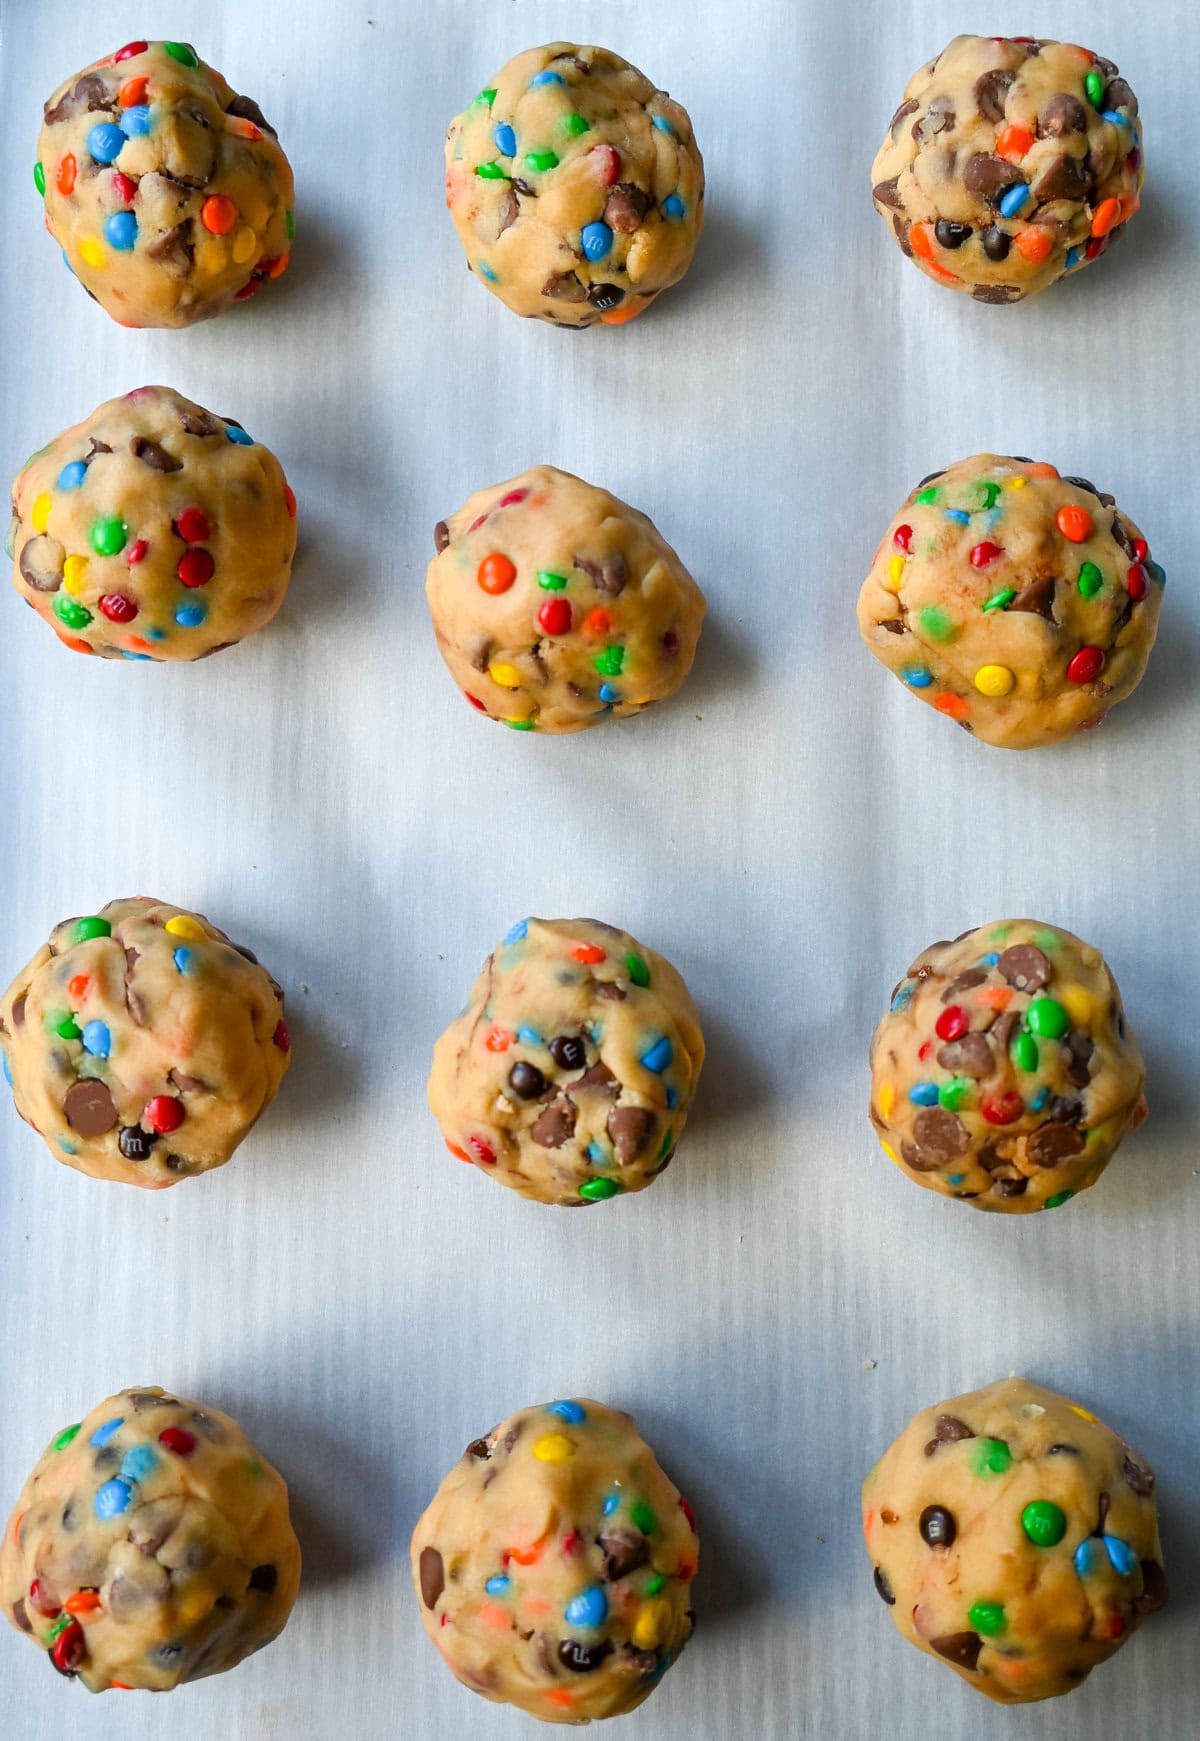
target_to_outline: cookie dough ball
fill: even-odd
[[[1011,1378],[918,1413],[868,1476],[862,1494],[864,1530],[877,1590],[901,1633],[918,1648],[947,1662],[974,1688],[1000,1703],[1034,1702],[1070,1692],[1117,1649],[1145,1615],[1161,1608],[1168,1597],[1157,1528],[1154,1475],[1141,1457],[1087,1409],[1024,1379]]]
[[[579,1724],[628,1712],[649,1696],[694,1630],[688,1590],[697,1570],[699,1544],[692,1510],[660,1468],[629,1415],[590,1400],[564,1400],[518,1412],[471,1445],[443,1481],[412,1537],[411,1558],[425,1628],[452,1672],[464,1685],[496,1702],[511,1703],[547,1723]]]
[[[930,475],[910,495],[881,542],[858,600],[859,627],[867,646],[916,696],[987,743],[1023,750],[1057,742],[1098,723],[1140,683],[1153,646],[1166,577],[1136,525],[1085,478],[1060,475],[1052,465],[982,454]]]
[[[1143,176],[1142,134],[1136,97],[1114,63],[1075,45],[1032,39],[1000,39],[963,35],[912,78],[872,168],[875,207],[889,223],[901,248],[929,277],[986,303],[1017,302],[1092,262],[1123,235],[1125,222],[1138,210]]]
[[[1100,952],[1065,930],[1027,919],[984,926],[928,948],[911,966],[873,1037],[871,1115],[885,1153],[917,1183],[982,1209],[1023,1213],[1058,1206],[1095,1183],[1120,1144],[1146,1117],[1143,1062],[1135,1037],[1124,1016],[1119,990]]]
[[[294,228],[292,171],[274,132],[254,100],[238,94],[185,43],[136,41],[68,80],[46,103],[34,180],[45,201],[46,226],[62,247],[67,265],[94,299],[120,324],[129,327],[183,327],[225,311],[286,271]]]
[[[60,924],[0,998],[0,1045],[17,1112],[40,1134],[57,1160],[93,1177],[158,1189],[224,1164],[272,1100],[289,1065],[290,1042],[281,989],[251,954],[202,917],[168,904],[143,897],[110,902],[98,913]]]
[[[436,1043],[428,1090],[430,1105],[452,1154],[529,1199],[566,1206],[578,1206],[646,1188],[667,1168],[686,1122],[704,1057],[704,1043],[693,1003],[682,978],[667,960],[617,928],[592,920],[520,920],[485,963],[466,1007]]]
[[[695,251],[703,217],[704,169],[687,112],[619,56],[605,49],[556,42],[515,56],[450,126],[446,147],[446,199],[472,270],[515,313],[571,328],[628,322],[685,275]]]
[[[96,1693],[112,1688],[162,1690],[227,1670],[274,1640],[285,1626],[300,1583],[300,1550],[289,1519],[286,1484],[229,1416],[150,1387],[121,1391],[57,1434],[26,1483],[0,1547],[0,1598],[5,1616],[48,1654],[52,1667]]]
[[[221,419],[166,387],[145,387],[105,404],[32,457],[14,482],[9,547],[15,588],[73,651],[142,660],[196,660],[234,644],[272,619],[287,593],[296,541],[296,501],[277,459],[233,420]]]
[[[626,717],[672,695],[691,670],[705,610],[705,596],[648,517],[606,492],[554,467],[542,466],[472,496],[460,510],[434,529],[437,554],[427,570],[427,597],[440,651],[461,690],[476,709],[516,730],[561,733],[581,730],[611,716]]]

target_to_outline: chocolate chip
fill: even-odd
[[[959,1442],[971,1439],[976,1436],[973,1430],[959,1418],[942,1413],[936,1418],[934,1439],[926,1448],[926,1454],[930,1455],[940,1444]]]
[[[1042,136],[1061,137],[1072,132],[1087,133],[1087,112],[1083,103],[1070,92],[1058,92],[1052,96],[1046,104],[1039,119],[1039,132]]]
[[[23,1598],[14,1602],[11,1610],[15,1624],[22,1630],[28,1633],[33,1633],[33,1627],[28,1618],[25,1602]]]
[[[617,307],[624,299],[626,294],[625,289],[612,283],[591,284],[587,291],[586,300],[593,306],[605,312]]]
[[[598,591],[610,596],[619,596],[628,582],[628,569],[624,556],[619,552],[613,552],[599,560],[575,556],[573,560],[576,567],[589,576]]]
[[[544,1109],[532,1127],[530,1133],[532,1140],[540,1146],[557,1150],[574,1135],[577,1118],[577,1109],[566,1096],[561,1096]]]
[[[435,1547],[424,1547],[419,1558],[419,1580],[423,1600],[429,1609],[434,1609],[445,1587],[444,1564],[440,1553]]]
[[[972,226],[946,219],[939,219],[935,226],[935,235],[939,245],[948,250],[956,250],[965,244],[973,233]]]
[[[906,624],[902,618],[894,618],[878,622],[876,626],[887,632],[897,635],[901,635],[907,632]]]
[[[997,226],[991,226],[981,234],[982,243],[986,256],[994,262],[999,263],[1006,260],[1011,250],[1012,239],[1006,232]]]
[[[597,1669],[612,1652],[614,1647],[610,1640],[604,1639],[594,1643],[587,1643],[581,1640],[565,1639],[558,1645],[558,1656],[563,1665],[575,1673],[586,1673]]]
[[[904,203],[899,191],[898,176],[875,185],[872,190],[874,201],[892,210],[903,210]]]
[[[92,436],[90,440],[89,452],[85,459],[88,464],[99,454],[110,454],[113,450],[109,445]]]
[[[19,994],[17,998],[13,1001],[11,1013],[14,1028],[24,1026],[28,991]]]
[[[1043,952],[1031,943],[1014,945],[1004,950],[996,964],[997,969],[1011,987],[1019,991],[1031,993],[1041,989],[1048,983],[1051,973],[1049,960]]]
[[[1065,1048],[1067,1056],[1066,1068],[1069,1081],[1076,1087],[1086,1087],[1090,1081],[1091,1063],[1096,1044],[1090,1035],[1079,1029],[1073,1029],[1068,1035]]]
[[[1056,583],[1053,578],[1045,577],[1031,583],[1019,591],[1007,608],[1012,611],[1025,612],[1039,615],[1052,623],[1056,621],[1053,610]]]
[[[22,577],[32,589],[45,593],[54,593],[60,588],[63,579],[65,550],[59,542],[43,534],[28,540],[21,549],[19,567]]]
[[[1049,1169],[1082,1152],[1085,1146],[1084,1135],[1073,1126],[1065,1123],[1053,1122],[1042,1126],[1029,1137],[1027,1144],[1028,1157],[1039,1167]]]
[[[654,1114],[644,1108],[635,1106],[618,1106],[610,1112],[606,1125],[607,1133],[613,1144],[618,1164],[622,1166],[628,1166],[634,1163],[653,1132],[655,1125]]]
[[[956,118],[953,106],[953,99],[945,95],[937,95],[930,100],[925,115],[915,122],[912,129],[912,135],[920,147],[929,144],[940,134],[953,129]]]
[[[63,1111],[71,1128],[84,1137],[105,1135],[117,1122],[117,1111],[110,1091],[104,1083],[96,1080],[84,1079],[74,1083],[64,1096]]]
[[[132,1162],[142,1162],[149,1158],[154,1145],[158,1140],[158,1133],[148,1132],[139,1125],[124,1126],[119,1133],[118,1146],[123,1157]]]
[[[257,103],[252,98],[240,95],[235,97],[226,110],[227,114],[250,121],[254,125],[273,136],[277,136],[276,130],[266,119]]]
[[[1073,1096],[1053,1096],[1045,1104],[1045,1109],[1048,1120],[1073,1124],[1078,1124],[1083,1118],[1083,1103],[1080,1098]]]
[[[886,1575],[880,1567],[875,1567],[873,1573],[873,1582],[877,1593],[887,1605],[894,1606],[896,1601],[891,1585]]]
[[[206,437],[220,433],[220,425],[213,415],[200,407],[192,406],[184,406],[179,413],[181,425],[185,432],[196,437]]]
[[[984,983],[987,978],[986,970],[979,968],[971,968],[958,975],[944,990],[941,995],[941,1003],[947,1004],[955,1000],[957,996]]]
[[[1028,1179],[1024,1177],[997,1179],[992,1188],[997,1196],[1007,1199],[1018,1197],[1025,1194],[1028,1188]]]
[[[1138,105],[1136,97],[1127,81],[1122,78],[1114,78],[1107,88],[1104,99],[1104,107],[1109,110],[1124,110],[1132,116],[1138,113]]]
[[[896,130],[902,121],[917,111],[920,105],[917,99],[908,99],[898,107],[889,124],[889,131],[894,139]]]
[[[191,272],[194,254],[194,244],[192,238],[192,221],[188,219],[167,230],[146,245],[145,251],[147,256],[176,276],[184,276]],[[190,434],[208,434],[216,431],[191,429]],[[185,420],[185,430],[189,426]]]
[[[1167,1580],[1162,1566],[1152,1560],[1142,1560],[1141,1565],[1143,1588],[1141,1594],[1136,1598],[1133,1605],[1136,1612],[1146,1614],[1158,1612],[1166,1605],[1169,1593]]]
[[[1129,1486],[1139,1495],[1147,1496],[1153,1493],[1156,1483],[1153,1471],[1134,1462],[1131,1457],[1125,1456],[1122,1466],[1122,1475]]]
[[[249,1591],[255,1591],[267,1594],[273,1593],[276,1588],[278,1580],[278,1570],[275,1564],[267,1563],[257,1566],[252,1570],[247,1587]]]
[[[80,77],[71,89],[62,96],[57,104],[51,106],[48,102],[44,107],[44,120],[47,125],[57,124],[81,114],[114,108],[114,98],[105,81],[93,72]]]
[[[912,1143],[904,1139],[901,1144],[902,1160],[915,1171],[922,1172],[936,1171],[943,1163],[942,1158],[935,1154],[926,1153],[920,1150]]]
[[[937,1055],[938,1063],[945,1069],[969,1076],[976,1080],[982,1080],[992,1073],[995,1066],[991,1047],[984,1033],[972,1032],[955,1041],[947,1043],[940,1048]]]
[[[984,119],[996,123],[1004,119],[1007,94],[1016,77],[1015,72],[1007,69],[995,69],[984,74],[975,82],[974,95],[979,112]]]
[[[599,1061],[570,1085],[572,1093],[584,1089],[612,1089],[619,1083],[614,1073],[601,1061]]]
[[[905,256],[909,258],[913,258],[913,251],[909,236],[911,225],[910,221],[897,212],[893,216],[893,228],[898,244]]]
[[[604,222],[613,230],[627,234],[635,233],[640,227],[650,204],[649,195],[632,183],[618,183],[610,191],[603,212]]]
[[[1025,293],[1020,287],[1013,285],[1000,285],[990,286],[984,285],[975,287],[971,293],[974,299],[986,304],[1007,305],[1015,303],[1023,299]]]
[[[508,1081],[510,1087],[521,1099],[530,1100],[538,1098],[546,1088],[546,1079],[543,1073],[537,1066],[525,1061],[519,1061],[513,1065],[509,1074]]]
[[[463,1455],[483,1461],[489,1460],[491,1455],[491,1449],[486,1438],[478,1438],[470,1443]]]
[[[929,1640],[932,1649],[948,1661],[971,1672],[975,1671],[983,1642],[979,1634],[967,1631]]]
[[[939,1107],[924,1109],[915,1119],[914,1134],[917,1145],[935,1164],[956,1159],[966,1152],[969,1142],[967,1130],[960,1119],[948,1110]]]
[[[586,301],[587,293],[583,284],[574,272],[563,272],[549,276],[542,288],[541,295],[557,300],[575,303]]]
[[[949,1548],[957,1537],[957,1525],[953,1514],[945,1507],[938,1505],[927,1506],[921,1513],[919,1520],[919,1532],[928,1546]]]
[[[1080,158],[1063,154],[1052,160],[1033,185],[1034,198],[1040,202],[1048,202],[1061,199],[1078,200],[1086,194],[1090,182],[1086,164]]]
[[[182,469],[182,462],[170,453],[157,442],[144,436],[136,436],[131,439],[130,449],[135,458],[154,471],[162,473],[174,473]]]
[[[564,1034],[554,1037],[549,1043],[548,1049],[555,1063],[564,1070],[581,1069],[585,1066],[587,1061],[586,1044],[581,1035]]]
[[[596,983],[596,991],[597,995],[611,1001],[625,1001],[627,995],[625,990],[617,981],[601,981]]]
[[[599,1535],[599,1544],[604,1555],[605,1576],[611,1582],[627,1576],[648,1562],[649,1556],[649,1543],[640,1531],[614,1526]]]
[[[963,173],[964,186],[971,192],[997,204],[1005,191],[1023,180],[1022,174],[1016,167],[997,155],[978,152],[970,158]]]
[[[434,535],[435,551],[440,554],[450,545],[450,533],[446,521],[440,520],[434,528]]]
[[[517,196],[510,187],[505,193],[498,212],[498,221],[497,238],[505,233],[517,220],[520,215],[520,204]]]

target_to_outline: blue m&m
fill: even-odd
[[[91,157],[97,162],[110,165],[118,156],[126,143],[126,135],[118,125],[106,122],[95,125],[90,131],[87,138],[87,149]]]
[[[610,254],[613,244],[613,232],[606,223],[595,221],[584,226],[581,233],[581,243],[584,252],[589,261],[596,262],[602,261]]]
[[[138,230],[137,219],[131,211],[122,210],[112,214],[106,219],[103,229],[105,239],[115,251],[129,251],[135,246]]]

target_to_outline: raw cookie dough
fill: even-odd
[[[1049,464],[983,453],[926,477],[910,495],[879,546],[858,600],[859,629],[869,649],[919,698],[988,743],[1015,750],[1051,744],[1097,724],[1140,683],[1153,646],[1166,576],[1135,524],[1085,478],[1061,475]]]
[[[648,517],[606,492],[554,467],[539,466],[506,483],[478,492],[455,514],[434,529],[437,554],[427,570],[427,597],[440,652],[471,705],[516,730],[561,733],[581,730],[607,717],[632,715],[673,694],[691,669],[705,611],[705,596]]]
[[[692,1635],[689,1587],[697,1571],[699,1544],[692,1510],[663,1472],[629,1415],[584,1398],[522,1410],[473,1443],[445,1479],[412,1535],[411,1560],[425,1629],[458,1680],[490,1700],[513,1704],[547,1723],[578,1724],[629,1712],[647,1698]]]
[[[1095,1183],[1119,1145],[1145,1119],[1144,1069],[1137,1041],[1123,1014],[1120,992],[1100,952],[1065,930],[1030,920],[1012,920],[978,928],[924,950],[898,985],[871,1044],[872,1085],[870,1114],[885,1152],[914,1182],[982,1209],[1022,1213],[1056,1207]]]
[[[166,387],[144,387],[104,404],[33,456],[15,480],[8,547],[17,590],[73,651],[140,660],[194,660],[222,650],[257,630],[276,614],[288,587],[296,541],[296,500],[274,455],[232,420],[219,418]]]
[[[252,98],[240,96],[185,43],[135,41],[70,79],[47,101],[34,179],[45,201],[46,226],[62,247],[68,268],[114,320],[127,327],[185,327],[247,298],[286,270],[294,231],[292,171],[273,130]]]
[[[290,1523],[285,1483],[232,1419],[218,1411],[146,1387],[121,1391],[57,1434],[27,1480],[0,1547],[0,1598],[6,1618],[48,1653],[53,1668],[97,1693],[111,1688],[163,1690],[228,1669],[274,1640],[285,1626],[300,1583],[300,1549]]]
[[[627,322],[683,277],[693,258],[703,218],[704,170],[687,112],[619,56],[607,50],[558,42],[517,55],[451,124],[446,142],[446,197],[472,270],[515,313],[571,328]]]
[[[690,1109],[704,1056],[704,1043],[693,1003],[683,980],[668,961],[618,929],[594,920],[540,920],[521,919],[487,960],[466,1007],[437,1041],[428,1088],[429,1103],[452,1154],[529,1199],[566,1206],[579,1206],[645,1188],[668,1166]]]
[[[283,1016],[283,992],[254,956],[202,917],[145,897],[110,902],[99,913],[60,924],[0,999],[0,1045],[17,1112],[40,1134],[57,1160],[93,1177],[158,1189],[225,1163],[272,1100],[289,1065],[290,1037]]]
[[[1138,1454],[1085,1408],[1023,1379],[1010,1378],[917,1414],[867,1477],[862,1494],[864,1530],[877,1590],[901,1633],[918,1648],[947,1662],[974,1688],[1000,1703],[1033,1702],[1070,1692],[1167,1598],[1154,1499],[1155,1476]]]
[[[1078,46],[1028,38],[1000,39],[963,35],[953,40],[943,54],[913,76],[872,168],[875,207],[888,221],[903,252],[928,275],[985,303],[1011,303],[1030,295],[1096,259],[1123,235],[1125,222],[1138,210],[1143,176],[1142,134],[1136,97],[1113,63]]]

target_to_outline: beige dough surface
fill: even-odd
[[[162,1691],[228,1669],[274,1640],[285,1626],[300,1583],[300,1550],[289,1519],[286,1483],[227,1415],[148,1386],[120,1392],[56,1435],[27,1481],[6,1529],[0,1554],[0,1599],[5,1617],[44,1650],[59,1673],[78,1677],[91,1693],[115,1687]]]
[[[137,41],[65,81],[46,102],[35,179],[45,198],[45,223],[77,279],[114,320],[127,327],[185,327],[245,299],[287,268],[294,228],[292,171],[276,137],[254,100],[237,95],[221,75],[198,59],[189,44]]]
[[[1119,1145],[1145,1119],[1144,1069],[1137,1041],[1123,1014],[1119,990],[1100,952],[1065,930],[1030,920],[1012,920],[981,927],[923,951],[896,989],[871,1043],[871,1118],[885,1153],[916,1183],[986,1210],[1021,1213],[1056,1207],[1095,1183]]]
[[[1166,576],[1136,525],[1086,479],[1060,475],[1052,465],[982,453],[927,477],[908,497],[877,549],[857,603],[860,632],[868,647],[918,698],[986,742],[1003,748],[1026,749],[1055,743],[1098,723],[1141,682],[1155,639]]]
[[[594,920],[540,920],[521,920],[487,960],[465,1008],[437,1041],[428,1088],[429,1102],[450,1152],[529,1199],[565,1206],[578,1206],[646,1188],[667,1168],[685,1124],[704,1058],[704,1043],[695,1009],[683,980],[667,960],[620,930]]]
[[[194,660],[225,649],[261,627],[276,614],[289,585],[296,542],[296,502],[276,457],[231,420],[219,418],[166,387],[144,387],[104,404],[32,457],[14,481],[9,546],[15,588],[73,651],[146,660]]]
[[[411,1538],[412,1567],[425,1629],[460,1682],[492,1701],[514,1704],[546,1723],[580,1724],[630,1711],[647,1697],[683,1648],[694,1629],[688,1590],[697,1570],[699,1545],[691,1510],[659,1466],[629,1415],[583,1398],[519,1411],[471,1445],[442,1483]]]
[[[1141,128],[1136,97],[1114,63],[1074,44],[963,35],[912,77],[872,168],[873,199],[904,253],[929,277],[987,303],[1013,303],[1088,265],[1124,235],[1124,226],[1138,209],[1144,172]]]
[[[974,1688],[1000,1703],[1033,1702],[1072,1691],[1168,1598],[1157,1525],[1153,1473],[1139,1455],[1084,1407],[1018,1377],[925,1409],[913,1419],[867,1477],[862,1493],[864,1531],[877,1591],[902,1635],[921,1650],[948,1663]]]
[[[0,998],[0,1043],[17,1113],[42,1136],[55,1158],[90,1176],[158,1189],[224,1164],[274,1097],[291,1060],[281,989],[254,957],[201,916],[148,898],[112,901],[98,913],[61,923]]]
[[[516,55],[451,124],[446,141],[446,200],[472,270],[513,312],[570,327],[626,323],[685,275],[693,257],[703,220],[704,170],[687,112],[619,56],[605,49],[558,42]]]
[[[426,593],[439,648],[457,684],[475,708],[515,729],[559,733],[581,730],[613,715],[624,718],[672,695],[691,669],[705,611],[705,595],[649,519],[607,492],[555,467],[538,466],[509,481],[478,492],[434,531],[437,554],[427,570]]]

